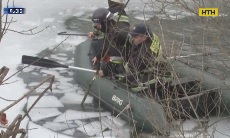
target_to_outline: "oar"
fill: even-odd
[[[85,33],[70,33],[64,32],[60,32],[56,35],[71,35],[84,36],[89,36]]]
[[[71,66],[61,64],[55,61],[50,60],[48,59],[44,59],[42,58],[29,56],[23,55],[22,58],[22,63],[25,64],[31,64],[31,65],[44,67],[51,68],[69,68],[78,70],[82,70],[91,72],[95,72],[96,74],[96,70],[94,70],[83,68]]]

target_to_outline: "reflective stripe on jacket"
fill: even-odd
[[[113,19],[117,22],[118,18],[119,18],[119,21],[118,22],[124,22],[129,23],[129,20],[128,16],[122,15],[114,15]],[[116,14],[116,13],[115,12],[115,14]]]
[[[160,44],[160,42],[158,36],[153,33],[153,38],[150,48],[152,52],[156,55],[156,59],[159,60],[163,60],[164,59],[163,56],[162,48]]]

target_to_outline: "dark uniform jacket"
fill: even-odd
[[[151,34],[151,38],[149,37],[142,43],[137,46],[133,45],[130,54],[127,65],[129,72],[131,72],[133,74],[138,74],[145,70],[149,70],[155,68],[157,68],[159,62],[158,62],[160,58],[163,58],[162,51],[159,40],[157,36],[153,34]]]
[[[125,51],[124,48],[125,50],[124,46],[127,40],[128,32],[130,31],[129,28],[130,25],[128,19],[126,12],[124,10],[124,4],[122,3],[117,3],[110,0],[108,0],[109,4],[109,8],[108,10],[112,13],[117,13],[119,14],[114,16],[118,18],[112,18],[114,19],[102,23],[102,28],[100,31],[104,33],[104,41],[99,45],[102,45],[97,47],[101,49],[99,49],[96,55],[97,59],[101,59],[102,58],[106,55],[115,56],[122,56],[122,52]],[[119,18],[119,20],[117,23],[117,19]],[[120,15],[120,19],[119,17]]]

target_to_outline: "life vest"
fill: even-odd
[[[114,13],[113,20],[115,20],[117,23],[117,21],[120,22],[124,22],[129,23],[129,19],[128,16],[122,15],[118,15],[118,13]],[[118,19],[119,17],[119,21]]]
[[[160,42],[158,36],[153,33],[153,39],[151,44],[150,49],[155,55],[156,53],[156,59],[159,60],[163,60],[164,59],[161,45],[160,46]]]

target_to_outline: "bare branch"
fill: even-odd
[[[34,35],[39,33],[47,29],[49,26],[48,26],[43,29],[36,32],[33,32],[35,28],[36,30],[37,27],[32,28],[28,30],[20,31],[18,31],[10,29],[6,29],[6,31],[9,31],[21,34],[26,35]]]
[[[23,99],[28,96],[33,92],[35,91],[33,90],[35,90],[40,86],[46,82],[54,79],[52,78],[54,77],[50,77],[44,80],[32,89],[24,95],[18,99],[18,100],[6,107],[0,111],[0,113],[2,113],[9,109],[10,108],[15,105]]]

